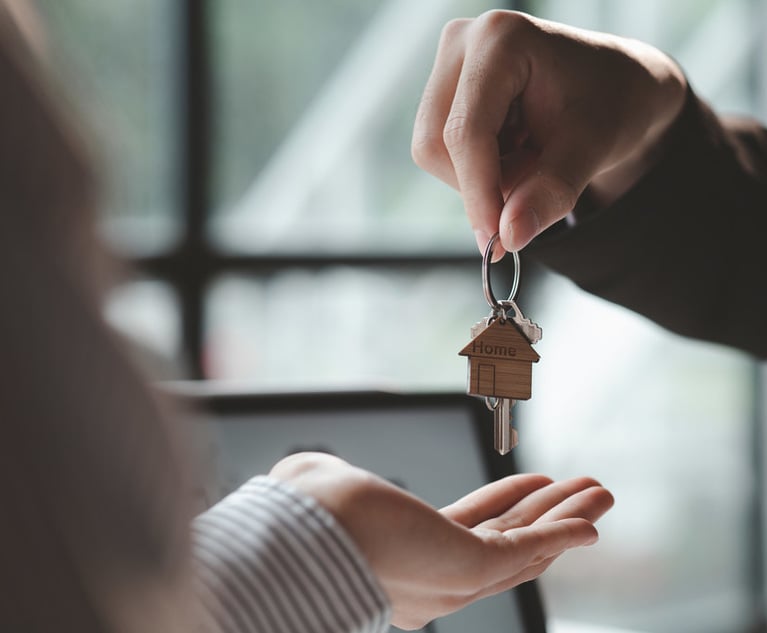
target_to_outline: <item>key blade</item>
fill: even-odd
[[[511,416],[510,410],[511,404],[510,399],[502,398],[494,410],[494,448],[500,455],[504,455],[510,452],[513,447],[512,439]]]

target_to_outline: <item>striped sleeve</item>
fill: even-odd
[[[260,476],[251,480],[194,521],[192,531],[200,597],[211,630],[224,633],[263,632],[274,633],[378,633],[388,630],[390,608],[384,593],[356,546],[332,516],[313,499],[274,479]]]

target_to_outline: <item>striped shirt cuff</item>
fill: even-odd
[[[390,608],[384,593],[355,544],[332,516],[314,500],[282,482],[263,476],[254,478],[195,520],[192,527],[200,597],[211,630],[227,633],[261,632],[276,633],[380,633],[388,630]]]

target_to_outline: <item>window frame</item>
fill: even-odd
[[[298,268],[316,270],[338,266],[365,268],[386,267],[392,269],[418,271],[445,265],[465,269],[477,267],[476,254],[412,254],[378,253],[371,255],[355,253],[301,254],[253,254],[229,253],[217,248],[207,234],[212,207],[211,185],[215,111],[211,97],[213,88],[211,47],[210,6],[208,0],[177,0],[177,66],[178,80],[174,102],[179,113],[176,144],[179,159],[178,214],[180,224],[178,238],[167,251],[126,258],[148,276],[166,282],[177,296],[179,308],[181,359],[188,378],[199,380],[207,378],[204,365],[205,302],[208,289],[215,280],[229,273],[264,275]],[[524,10],[528,3],[523,1],[507,0],[501,5],[510,9]]]
[[[476,254],[348,254],[246,254],[228,253],[216,248],[206,233],[212,207],[211,183],[213,147],[213,125],[215,114],[213,106],[210,16],[208,0],[178,0],[176,28],[178,83],[174,86],[179,125],[175,133],[179,169],[178,199],[180,229],[178,238],[168,251],[126,258],[149,277],[164,280],[178,296],[181,354],[189,379],[205,380],[204,351],[206,296],[209,288],[216,279],[228,273],[267,275],[296,268],[317,270],[342,265],[364,268],[385,267],[393,269],[417,271],[444,265],[465,269],[478,267]],[[764,434],[766,373],[757,367],[754,376],[759,402],[754,413],[752,426],[753,454],[748,457],[756,471],[748,550],[753,553],[749,570],[749,583],[752,591],[754,624],[765,620],[767,549],[765,545],[765,498],[767,494],[767,476],[764,464]],[[754,66],[754,82],[767,86],[767,56],[762,55]],[[525,0],[506,0],[501,6],[522,11],[529,10],[533,3]],[[763,107],[767,107],[767,88],[762,88]]]

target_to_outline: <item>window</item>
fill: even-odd
[[[520,456],[524,468],[557,477],[592,474],[616,494],[616,506],[600,525],[601,541],[595,548],[569,553],[540,581],[550,609],[559,617],[616,625],[641,631],[717,633],[751,630],[761,608],[763,536],[758,518],[764,495],[761,474],[760,422],[756,416],[758,368],[744,355],[714,346],[688,341],[663,331],[638,316],[588,296],[561,279],[546,275],[540,277],[529,313],[543,324],[544,338],[536,347],[543,358],[534,369],[534,398],[515,407],[520,421]],[[765,3],[727,0],[664,2],[542,0],[528,3],[533,14],[578,26],[635,37],[654,44],[679,59],[696,91],[721,109],[764,116],[764,56]]]
[[[262,389],[369,385],[464,390],[465,359],[457,357],[472,324],[488,312],[481,293],[478,256],[457,195],[410,164],[410,128],[443,24],[452,17],[472,16],[499,5],[485,0],[282,0],[137,0],[122,2],[37,0],[55,47],[67,54],[52,61],[100,144],[107,182],[103,231],[113,246],[139,266],[140,276],[115,291],[106,314],[140,344],[141,353],[158,375],[246,381]],[[602,524],[598,547],[566,555],[542,580],[546,603],[552,616],[663,633],[745,631],[759,612],[763,585],[761,503],[764,491],[754,447],[761,436],[755,412],[759,394],[754,364],[735,352],[681,340],[624,311],[584,295],[565,282],[538,271],[522,284],[521,305],[545,330],[534,375],[534,399],[514,407],[522,441],[517,453],[524,468],[559,477],[592,473],[617,494],[617,506]],[[642,38],[679,58],[697,90],[720,108],[765,115],[767,66],[764,51],[765,3],[748,0],[608,0],[530,0],[513,4],[541,17]],[[601,345],[589,356],[573,332]]]
[[[459,387],[463,374],[457,354],[468,327],[484,310],[477,284],[476,251],[456,194],[415,168],[408,153],[412,122],[443,24],[454,15],[476,15],[494,5],[485,0],[433,0],[421,3],[387,0],[276,3],[235,0],[224,3],[139,0],[131,9],[79,0],[74,7],[43,0],[39,3],[58,44],[71,54],[64,75],[105,140],[109,198],[104,227],[108,239],[166,289],[166,301],[180,316],[156,315],[181,345],[169,360],[176,366],[186,366],[192,377],[246,380],[256,385],[300,388],[355,383],[402,382],[420,386]],[[123,301],[121,325],[147,342],[141,323],[150,307],[137,305],[147,293],[132,292],[133,304]],[[165,357],[171,346],[153,341],[153,351]],[[451,301],[458,291],[476,301]],[[403,363],[399,350],[412,350]]]

